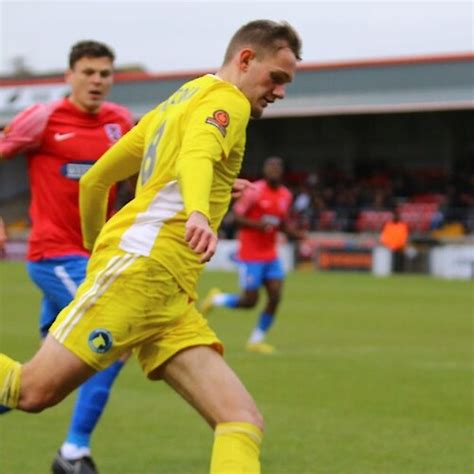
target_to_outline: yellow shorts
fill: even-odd
[[[135,353],[146,375],[151,378],[159,378],[153,372],[176,353],[187,348],[200,345],[211,346],[222,355],[224,347],[204,318],[197,310],[194,303],[165,268],[158,262],[146,257],[131,254],[114,249],[101,251],[93,255],[88,265],[86,279],[80,287],[73,301],[61,311],[50,330],[53,337],[95,370],[103,370],[125,353],[131,350]]]

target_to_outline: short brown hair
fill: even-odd
[[[270,52],[274,53],[280,49],[288,46],[292,51],[297,59],[301,61],[301,54],[302,42],[296,30],[287,22],[277,22],[269,20],[256,20],[243,25],[232,37],[227,48],[224,58],[224,64],[227,64],[239,49],[246,46],[252,46],[257,48],[257,54]]]
[[[104,44],[96,41],[90,40],[85,40],[77,43],[72,46],[69,56],[69,67],[72,69],[77,61],[84,57],[92,57],[96,58],[101,57],[106,57],[110,58],[112,62],[115,60],[115,55],[111,48]]]

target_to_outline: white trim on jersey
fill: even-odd
[[[171,218],[184,209],[184,203],[177,180],[173,180],[166,185],[155,195],[147,209],[143,212],[137,214],[135,221],[123,234],[119,246],[124,251],[145,256],[150,255],[161,229],[167,220]]]

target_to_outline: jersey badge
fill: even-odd
[[[96,329],[90,333],[88,340],[89,346],[91,350],[97,353],[104,353],[108,351],[112,346],[113,339],[111,334],[108,330],[104,329]]]
[[[120,125],[115,123],[111,123],[104,125],[104,129],[108,137],[111,142],[115,142],[119,140],[120,139],[122,135],[122,131]]]
[[[205,123],[211,124],[218,128],[218,129],[224,138],[227,132],[227,128],[230,122],[230,118],[227,112],[223,110],[216,110],[211,117],[206,118]]]

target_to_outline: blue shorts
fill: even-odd
[[[30,277],[37,286],[43,292],[39,322],[39,328],[41,337],[46,337],[49,328],[52,324],[61,310],[71,302],[76,292],[78,287],[84,281],[88,261],[88,257],[80,256],[67,256],[55,258],[47,259],[35,262],[28,262],[27,267]]]
[[[245,290],[255,290],[261,287],[266,280],[282,280],[285,276],[284,270],[280,259],[277,258],[267,262],[259,262],[238,260],[237,262],[239,273],[239,279],[241,288]]]

